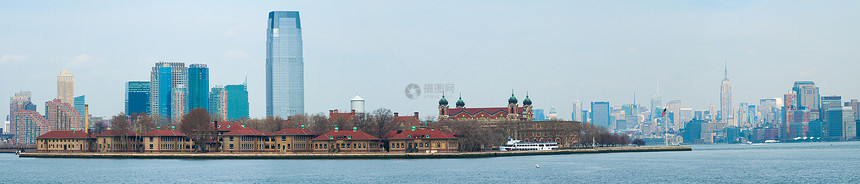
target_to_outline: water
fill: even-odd
[[[789,143],[754,145],[711,145],[693,146],[694,151],[670,152],[587,154],[461,159],[371,160],[178,160],[118,159],[57,159],[19,158],[13,154],[0,154],[0,183],[328,183],[506,183],[510,182],[519,183],[860,183],[860,142],[836,142],[832,143]]]

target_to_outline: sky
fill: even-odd
[[[840,95],[845,99],[860,99],[860,51],[860,1],[471,1],[134,1],[0,1],[0,94],[10,97],[19,91],[31,91],[39,112],[44,114],[44,103],[56,97],[56,76],[65,68],[75,75],[75,96],[85,95],[94,116],[110,116],[123,112],[125,81],[149,81],[151,68],[158,61],[175,61],[208,64],[210,71],[210,86],[242,83],[247,76],[251,117],[265,117],[265,51],[267,12],[275,10],[300,10],[303,35],[305,87],[305,112],[322,113],[332,109],[349,110],[349,100],[357,94],[366,99],[367,109],[387,108],[402,113],[420,112],[421,116],[438,115],[437,103],[441,94],[427,91],[414,100],[405,95],[406,86],[413,83],[423,88],[427,83],[455,87],[445,95],[452,104],[460,94],[468,107],[503,107],[513,92],[520,101],[528,94],[536,109],[556,108],[561,118],[569,119],[573,101],[608,101],[613,105],[634,103],[648,105],[659,89],[664,103],[677,98],[686,108],[705,109],[712,104],[719,106],[720,83],[726,66],[733,85],[734,107],[743,102],[757,104],[760,98],[779,98],[790,90],[794,81],[813,80],[823,95]],[[8,106],[1,105],[0,116],[8,115]]]

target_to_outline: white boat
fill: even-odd
[[[765,140],[765,143],[779,143],[779,141],[775,140]]]
[[[555,142],[549,142],[529,143],[525,143],[518,140],[508,139],[508,140],[505,146],[500,146],[499,149],[501,151],[536,151],[557,150],[559,145]]]

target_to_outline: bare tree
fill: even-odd
[[[130,122],[128,121],[128,117],[125,113],[121,113],[112,117],[111,122],[111,128],[117,131],[118,131],[119,140],[122,144],[123,146],[118,150],[131,151],[130,142],[128,132],[131,130],[132,126]]]
[[[205,109],[201,108],[197,108],[192,110],[187,114],[183,116],[179,127],[181,132],[185,134],[193,142],[195,146],[197,151],[202,152],[206,152],[206,145],[207,141],[211,140],[215,140],[217,135],[217,131],[215,127],[210,124],[210,115]]]

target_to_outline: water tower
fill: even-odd
[[[350,100],[351,104],[351,110],[355,111],[357,113],[365,113],[365,100],[358,95],[355,96],[355,97]]]

